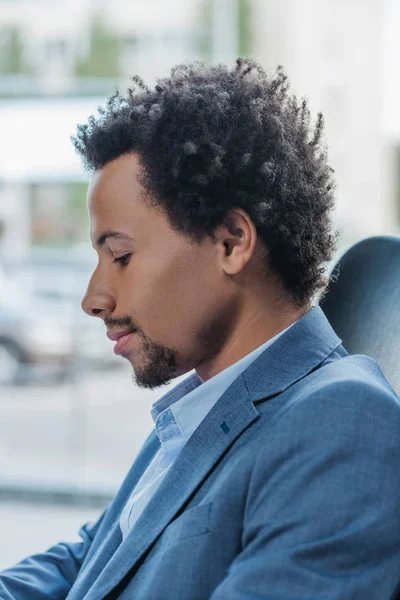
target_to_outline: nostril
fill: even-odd
[[[92,315],[94,316],[98,316],[99,314],[103,312],[103,310],[101,309],[93,308],[91,311]]]

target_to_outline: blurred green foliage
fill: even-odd
[[[62,182],[58,183],[39,183],[30,185],[32,225],[32,242],[38,246],[51,245],[55,247],[67,247],[72,243],[87,241],[88,229],[88,216],[86,198],[88,184],[84,182]],[[51,203],[48,202],[49,192],[55,200]],[[46,200],[43,202],[43,195]]]
[[[86,199],[88,184],[81,182],[72,182],[68,184],[69,207],[69,211],[71,216],[87,221],[88,217],[87,212]]]
[[[75,68],[75,75],[79,77],[120,77],[121,73],[120,67],[121,45],[121,41],[119,36],[115,32],[108,28],[101,13],[95,13],[90,25],[89,34],[88,53],[82,58],[77,60]]]
[[[197,41],[197,51],[201,60],[210,60],[212,56],[212,10],[213,0],[203,0],[200,5],[199,16],[199,31]]]
[[[23,40],[21,33],[16,27],[3,27],[0,31],[0,37],[1,41],[0,48],[0,74],[29,74],[33,71],[26,59]]]
[[[212,59],[213,48],[212,39],[213,0],[202,0],[200,5],[199,20],[199,33],[198,37],[197,48],[200,58],[207,61]],[[253,50],[252,15],[251,0],[236,0],[238,4],[239,23],[238,24],[238,37],[239,55],[243,57],[250,56]]]
[[[253,51],[253,38],[252,17],[251,0],[239,0],[239,56],[244,57],[251,55]]]

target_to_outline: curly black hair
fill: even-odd
[[[214,230],[221,225],[230,227],[229,216],[231,209],[242,208],[250,216],[265,246],[265,272],[271,271],[278,276],[293,300],[301,306],[329,283],[324,271],[336,247],[337,234],[332,231],[331,214],[334,203],[333,171],[327,163],[326,145],[323,141],[323,118],[321,112],[313,125],[306,99],[298,101],[296,96],[288,93],[289,83],[281,65],[270,75],[253,59],[238,58],[233,68],[196,62],[174,66],[169,77],[158,79],[154,89],[150,89],[138,76],[133,77],[133,85],[123,97],[117,90],[97,116],[90,116],[87,124],[79,125],[73,143],[88,171],[96,170],[123,154],[135,152],[139,154],[144,173],[143,182],[150,202],[164,211],[173,229],[198,242],[208,235],[215,242]]]

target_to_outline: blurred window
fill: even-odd
[[[68,46],[66,40],[58,39],[53,39],[45,42],[44,46],[44,50],[45,58],[50,61],[61,60],[65,59],[67,54]]]
[[[32,242],[40,244],[46,244],[63,245],[87,239],[87,223],[86,196],[87,184],[78,182],[60,183],[45,182],[31,185],[32,235]]]
[[[135,36],[126,36],[123,41],[124,46],[126,51],[131,52],[133,52],[137,50],[138,42],[138,38],[135,34]]]

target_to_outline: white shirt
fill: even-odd
[[[194,372],[153,404],[151,412],[161,447],[136,486],[125,506],[120,518],[120,526],[124,540],[132,528],[148,502],[155,492],[190,437],[219,399],[233,382],[251,363],[292,326],[291,325],[241,359],[205,382]]]

